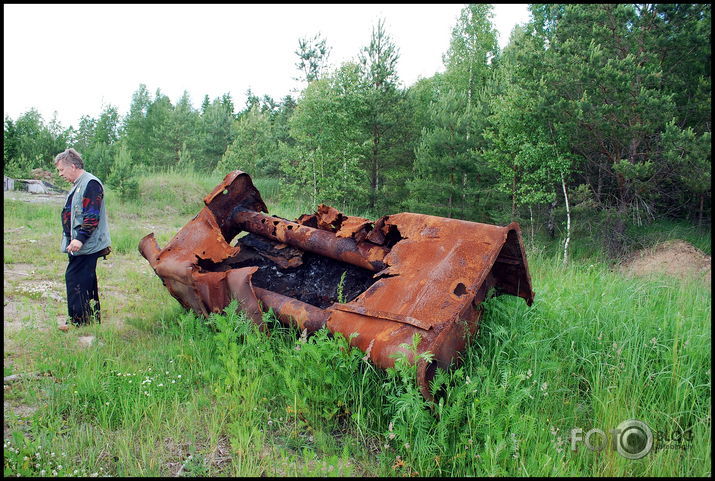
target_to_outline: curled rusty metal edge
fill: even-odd
[[[332,333],[340,332],[355,346],[363,350],[379,368],[393,367],[396,353],[401,350],[413,361],[411,353],[405,347],[416,333],[420,335],[418,353],[431,352],[435,358],[432,363],[418,362],[417,380],[423,395],[430,400],[429,383],[437,367],[445,368],[458,360],[468,336],[476,333],[481,315],[480,304],[491,287],[501,288],[501,293],[522,296],[530,306],[534,298],[519,224],[512,223],[505,227],[410,213],[395,214],[378,219],[370,231],[366,219],[347,216],[328,206],[322,206],[316,214],[300,216],[308,223],[311,218],[341,239],[360,236],[359,244],[372,249],[384,241],[390,229],[396,228],[402,238],[383,256],[387,267],[376,274],[379,280],[350,303],[338,304],[322,309],[272,291],[255,287],[251,283],[251,276],[258,268],[254,266],[220,272],[201,272],[198,264],[199,258],[217,262],[235,254],[238,248],[229,246],[226,239],[236,234],[235,218],[239,211],[268,212],[248,174],[234,170],[204,199],[205,207],[161,250],[152,232],[140,241],[139,249],[170,292],[182,305],[202,316],[221,311],[234,297],[252,321],[266,330],[260,313],[272,309],[280,321],[312,332],[325,326]],[[390,290],[389,284],[417,292],[417,297],[407,299],[396,312],[363,304],[382,290]],[[473,272],[465,263],[465,256],[475,256],[477,277],[450,280],[448,285],[438,276],[443,292],[435,292],[431,285],[415,275],[423,272],[425,263],[441,276],[444,271]],[[430,247],[436,250],[413,266],[415,254]],[[410,315],[425,298],[427,302],[417,316]],[[447,256],[438,262],[429,262],[440,253]],[[473,239],[465,241],[462,232],[474,235]],[[425,312],[435,314],[436,318],[425,318]],[[335,229],[335,219],[341,219],[341,225]],[[433,312],[430,305],[441,300]],[[384,296],[376,306],[385,305]],[[454,262],[448,257],[456,251]],[[290,225],[295,223],[276,218]]]

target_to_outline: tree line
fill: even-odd
[[[185,167],[204,172],[246,171],[255,177],[279,177],[286,196],[300,197],[314,205],[323,202],[351,211],[377,215],[405,210],[491,223],[529,219],[543,225],[552,237],[575,206],[601,219],[610,253],[619,254],[626,225],[661,218],[687,219],[698,224],[709,223],[711,210],[710,115],[710,4],[531,4],[531,21],[514,29],[505,49],[499,50],[491,4],[465,5],[452,29],[449,49],[443,54],[444,71],[404,87],[398,75],[399,48],[380,19],[353,61],[331,66],[329,40],[319,35],[298,39],[296,69],[304,86],[295,98],[289,94],[279,101],[248,91],[246,105],[237,110],[229,93],[211,100],[206,95],[199,109],[192,107],[187,91],[174,103],[158,89],[152,96],[145,85],[140,85],[124,118],[113,105],[105,108],[97,118],[83,117],[77,127],[64,128],[53,120],[46,124],[34,109],[15,119],[4,117],[4,164],[6,172],[23,173],[34,167],[50,168],[53,155],[70,145],[82,152],[92,173],[109,178],[129,195],[135,188],[130,179],[137,173]]]

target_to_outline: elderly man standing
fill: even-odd
[[[60,176],[69,182],[74,184],[68,195],[61,215],[63,231],[61,251],[67,253],[69,262],[65,274],[68,308],[68,312],[72,325],[79,326],[87,324],[93,320],[100,322],[100,308],[96,270],[97,258],[109,255],[111,243],[102,183],[97,177],[84,170],[84,164],[80,154],[75,149],[69,148],[56,156],[54,162]],[[63,331],[69,330],[70,324],[58,326]]]

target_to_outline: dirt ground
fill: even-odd
[[[664,242],[650,248],[639,251],[620,266],[620,271],[629,276],[647,276],[653,274],[664,274],[682,279],[689,278],[698,278],[710,283],[711,271],[711,257],[707,255],[688,242],[677,239]]]
[[[4,191],[4,199],[16,200],[33,203],[50,203],[62,205],[66,198],[65,194],[47,194],[31,193],[20,191]]]

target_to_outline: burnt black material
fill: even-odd
[[[260,263],[255,258],[249,265],[259,265],[259,270],[252,276],[252,281],[255,286],[276,292],[302,301],[320,308],[326,308],[338,301],[338,287],[342,274],[346,272],[343,284],[343,302],[350,302],[374,283],[373,273],[361,268],[325,257],[305,252],[303,258],[303,264],[297,268],[282,269],[273,262],[262,257]]]
[[[198,265],[204,271],[218,272],[241,267],[258,266],[259,270],[251,277],[254,286],[272,291],[324,309],[336,302],[341,302],[338,298],[338,287],[341,277],[345,271],[342,302],[350,302],[378,280],[373,278],[374,273],[362,268],[308,252],[302,252],[302,265],[291,268],[282,268],[273,261],[264,256],[264,252],[273,255],[277,252],[275,248],[276,242],[253,234],[249,234],[236,242],[241,246],[240,254],[217,264],[205,259],[198,259]],[[301,251],[298,249],[287,247],[286,249]]]

